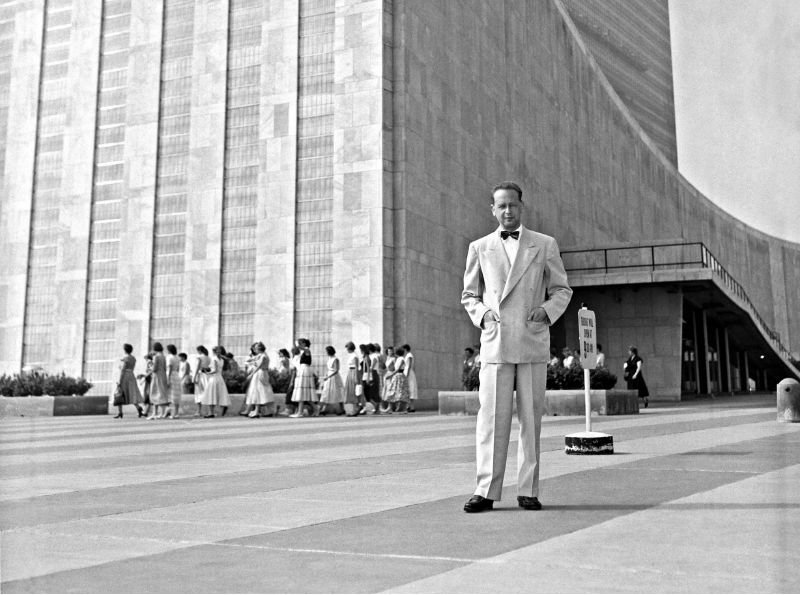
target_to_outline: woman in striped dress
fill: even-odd
[[[348,355],[345,358],[345,364],[346,376],[344,384],[345,404],[345,411],[348,416],[354,416],[358,415],[359,407],[359,399],[363,397],[363,387],[361,384],[359,376],[359,359],[355,352],[355,344],[351,341],[344,345]]]
[[[179,413],[182,391],[182,381],[180,371],[180,361],[177,355],[176,345],[168,344],[166,348],[168,354],[166,359],[168,380],[171,408],[166,412],[166,417],[171,417],[175,419],[179,418]]]
[[[167,368],[166,359],[163,352],[163,346],[159,341],[153,344],[153,352],[154,350],[150,397],[151,403],[154,407],[153,411],[147,419],[164,418],[166,415],[168,406],[170,402],[170,391],[167,373]]]
[[[313,408],[312,416],[317,416],[319,412],[318,398],[316,392],[316,388],[313,373],[311,369],[312,359],[310,348],[311,343],[308,339],[302,338],[298,340],[298,345],[301,351],[298,371],[293,392],[292,399],[297,405],[297,411],[289,416],[295,418],[303,417],[305,401],[311,403]]]

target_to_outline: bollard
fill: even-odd
[[[800,384],[797,380],[790,378],[782,380],[777,386],[777,422],[800,422]]]

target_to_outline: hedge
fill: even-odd
[[[26,373],[10,375],[3,374],[0,378],[0,396],[69,396],[73,395],[82,396],[94,385],[82,377],[69,377],[64,372],[54,375],[39,371]]]

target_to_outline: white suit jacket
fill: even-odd
[[[470,244],[466,264],[462,302],[474,325],[482,330],[480,357],[482,363],[544,363],[550,359],[549,323],[528,321],[534,309],[540,306],[544,308],[551,324],[564,314],[572,295],[555,238],[521,227],[517,257],[512,268],[500,237],[500,229]],[[484,314],[491,309],[499,316],[500,323],[488,322],[485,329],[481,325]]]

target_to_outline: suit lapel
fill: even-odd
[[[507,281],[511,267],[511,264],[497,232],[490,237],[487,245],[487,249],[493,262],[497,263],[497,285],[503,285]]]
[[[532,234],[526,229],[522,227],[519,241],[520,243],[517,256],[508,276],[500,302],[508,296],[522,277],[540,250],[535,244]],[[500,249],[505,252],[501,244]]]

